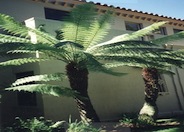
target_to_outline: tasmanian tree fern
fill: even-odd
[[[37,29],[33,29],[25,26],[20,23],[15,21],[12,17],[2,14],[0,14],[0,29],[2,29],[9,35],[3,34],[0,35],[0,53],[5,53],[8,55],[14,53],[14,54],[27,53],[28,55],[32,55],[37,52],[41,55],[39,58],[21,56],[23,58],[16,58],[0,63],[1,66],[18,65],[49,60],[58,60],[66,63],[66,75],[70,83],[71,89],[61,86],[44,83],[44,81],[49,81],[58,80],[61,76],[57,74],[47,75],[38,75],[21,79],[12,84],[12,88],[8,88],[7,90],[21,90],[33,92],[34,91],[56,96],[65,95],[74,97],[82,120],[86,122],[99,122],[100,120],[91,102],[88,92],[88,78],[89,70],[92,71],[103,72],[109,74],[119,76],[124,74],[122,73],[117,73],[111,70],[110,68],[126,65],[127,66],[149,67],[149,66],[157,68],[164,69],[165,64],[168,67],[172,65],[177,65],[181,66],[183,63],[183,54],[164,49],[159,45],[149,42],[134,41],[138,38],[148,34],[166,23],[164,22],[156,23],[146,28],[131,34],[125,34],[115,37],[111,40],[103,43],[99,43],[105,36],[108,33],[110,16],[109,12],[101,16],[97,16],[94,5],[89,4],[82,5],[79,5],[71,11],[70,16],[66,18],[64,26],[59,30],[58,39],[48,34]],[[175,60],[167,55],[178,55],[181,59],[181,61]],[[35,34],[37,39],[38,40],[32,43],[30,33]],[[38,84],[25,85],[25,82],[36,81]],[[100,61],[106,60],[110,63],[105,64]],[[173,60],[172,64],[169,60]]]

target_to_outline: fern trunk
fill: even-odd
[[[155,121],[157,117],[158,113],[158,108],[156,102],[156,101],[158,97],[158,85],[159,85],[158,81],[158,77],[159,73],[158,73],[157,69],[153,68],[144,68],[142,72],[143,79],[145,84],[145,102],[139,114],[139,118],[140,120],[144,120],[145,115],[146,116],[151,118],[149,119]]]
[[[99,118],[90,100],[90,98],[88,94],[88,69],[84,67],[80,67],[78,64],[73,62],[74,63],[69,63],[66,67],[67,73],[69,80],[71,88],[79,93],[79,96],[75,97],[75,101],[77,104],[78,109],[80,114],[81,119],[86,122],[100,122]]]

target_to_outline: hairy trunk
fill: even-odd
[[[79,96],[75,97],[75,101],[77,104],[78,109],[80,114],[81,119],[86,122],[98,122],[100,121],[98,116],[95,110],[94,109],[89,97],[88,92],[88,69],[86,67],[82,67],[77,64],[79,63],[76,63],[72,62],[74,63],[69,63],[66,67],[67,72],[67,76],[68,76],[71,88],[79,93]]]
[[[158,73],[157,69],[153,68],[144,68],[142,74],[145,85],[145,101],[144,105],[141,110],[139,114],[139,117],[140,119],[145,116],[148,116],[154,120],[152,121],[155,121],[157,117],[158,113],[158,108],[156,102],[156,101],[158,97],[158,84],[159,86],[158,80],[159,82],[158,77]]]

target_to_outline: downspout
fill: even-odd
[[[171,75],[172,81],[174,86],[175,94],[176,92],[176,97],[178,101],[178,105],[180,110],[183,111],[182,106],[178,93],[177,87],[174,79],[174,75]]]
[[[181,78],[179,74],[178,68],[176,68],[176,71],[178,79],[179,84],[181,89],[181,93],[183,97],[184,100],[184,87],[183,87]],[[182,105],[182,107],[183,107],[183,106]],[[184,113],[184,110],[183,111]]]
[[[181,87],[181,91],[183,98],[184,96],[184,88],[182,84],[181,77],[180,78],[178,69],[176,69],[177,75],[179,79],[179,84]]]
[[[1,101],[2,95],[0,93],[0,131],[2,131],[2,106]]]

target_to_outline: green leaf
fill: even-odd
[[[14,20],[14,18],[4,14],[0,14],[0,29],[2,29],[9,33],[10,34],[15,35],[13,36],[18,36],[26,38],[29,38],[30,37],[28,31],[29,31],[27,27],[26,27],[22,24]]]
[[[87,59],[86,64],[87,68],[91,71],[97,72],[101,72],[112,75],[116,76],[120,76],[128,74],[126,73],[116,72],[111,69],[104,66],[105,65],[97,61],[95,57],[91,55],[86,53],[85,55],[88,56]]]
[[[182,31],[175,34],[171,35],[170,35],[160,38],[152,40],[151,42],[161,45],[169,43],[180,40],[184,39],[184,31]]]
[[[64,27],[62,27],[61,31],[64,38],[65,39],[77,43],[81,44],[83,40],[86,36],[86,34],[91,24],[95,19],[97,15],[97,13],[95,11],[95,6],[92,4],[87,3],[87,4],[78,5],[78,6],[71,11],[70,16],[66,18],[67,22],[66,20]]]
[[[59,97],[60,96],[75,97],[77,94],[76,92],[69,88],[56,85],[42,84],[31,84],[27,85],[17,86],[15,87],[7,88],[4,90],[13,91],[21,91],[34,92],[38,92],[42,94],[46,94],[55,96]]]
[[[65,40],[60,41],[59,43],[55,44],[55,46],[56,48],[64,46],[69,44],[70,45],[71,45],[77,48],[83,49],[84,47],[81,45],[80,44],[69,41]]]
[[[37,43],[41,43],[50,44],[52,45],[59,42],[59,40],[58,40],[52,36],[46,33],[36,29],[34,29],[27,27],[21,23],[18,22],[14,20],[14,18],[4,14],[0,14],[0,29],[2,29],[9,33],[10,34],[14,36],[16,36],[25,38],[29,38],[29,39],[31,38],[30,33],[31,32],[36,35],[37,39]]]
[[[44,61],[49,60],[47,59],[32,58],[20,58],[18,59],[14,59],[3,62],[0,62],[0,66],[18,66],[23,64],[32,63]]]
[[[101,16],[90,25],[88,32],[85,38],[84,37],[84,41],[83,45],[86,45],[84,46],[88,48],[90,47],[97,44],[97,42],[102,41],[100,40],[104,40],[102,39],[107,35],[110,28],[110,24],[109,22],[111,17],[111,13],[109,10],[108,12]]]
[[[0,35],[0,44],[3,43],[12,43],[16,42],[23,43],[30,43],[32,42],[28,39],[18,37],[14,36],[7,35],[1,34]]]
[[[128,49],[131,53],[131,49],[135,49],[135,53],[137,48],[138,49],[140,49],[138,50],[143,49],[145,52],[145,49],[153,50],[151,49],[156,47],[157,45],[158,48],[156,49],[160,49],[160,47],[158,47],[158,45],[150,42],[144,41],[139,41],[134,40],[130,41],[124,41],[115,43],[108,45],[104,45],[99,47],[92,51],[91,49],[90,53],[96,54],[95,53],[99,54],[97,53],[118,53],[116,52],[121,51],[123,52],[127,50],[128,52]]]
[[[66,75],[63,73],[52,73],[54,74],[50,74],[38,75],[26,77],[19,79],[18,79],[11,85],[14,86],[21,85],[27,83],[33,82],[37,82],[44,81],[42,82],[54,81],[58,81],[56,80],[60,81],[64,79],[65,77],[66,79]]]
[[[146,35],[147,35],[153,31],[157,29],[161,26],[165,24],[167,22],[157,22],[159,23],[155,23],[149,26],[137,31],[132,33],[133,34],[125,34],[117,36],[110,40],[103,43],[98,44],[93,46],[88,49],[88,53],[89,52],[92,50],[94,50],[98,47],[106,45],[110,45],[116,43],[124,41],[133,40],[138,39],[136,38],[142,37]]]

